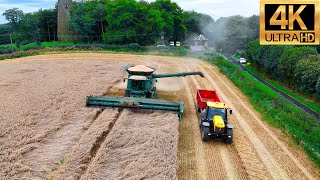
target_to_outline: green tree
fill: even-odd
[[[165,24],[163,31],[167,40],[180,41],[184,40],[187,29],[185,25],[184,20],[183,10],[175,2],[171,2],[171,0],[157,0],[155,1],[150,4],[152,9],[155,9],[160,11],[161,12],[161,16]]]
[[[320,101],[320,75],[319,77],[316,85],[317,95],[316,99],[319,101]]]
[[[260,16],[256,15],[254,15],[252,16],[247,19],[248,29],[249,31],[247,32],[248,36],[248,37],[250,41],[254,39],[259,39],[260,33]]]
[[[208,15],[200,13],[193,11],[186,11],[182,14],[184,14],[185,21],[185,25],[187,29],[188,32],[199,33],[207,34],[208,29],[206,28],[210,25],[214,23],[214,21],[212,17]]]
[[[74,2],[70,12],[70,16],[71,16],[69,21],[71,25],[71,27],[75,32],[75,33],[79,34],[84,42],[88,42],[92,40],[91,37],[94,32],[95,20],[92,13],[90,13],[92,9],[91,3],[87,3],[80,1],[82,2]]]
[[[49,41],[56,40],[57,34],[57,10],[56,8],[54,9],[46,9],[44,10],[40,9],[37,13],[39,18],[39,22],[40,34],[44,35],[46,36],[41,36],[41,40],[44,41]]]
[[[91,3],[94,3],[93,17],[96,21],[97,29],[99,33],[96,34],[103,35],[105,30],[106,24],[106,15],[107,13],[106,8],[105,8],[107,3],[109,3],[109,0],[101,0],[97,1],[91,1]]]
[[[298,80],[297,85],[297,89],[303,94],[309,95],[313,95],[317,93],[317,83],[319,79],[320,75],[320,56],[309,56],[309,57],[298,62],[295,72],[295,78]]]
[[[39,18],[38,14],[34,13],[26,13],[21,19],[18,32],[15,36],[16,42],[19,43],[23,41],[27,41],[31,42],[36,41],[40,41],[40,33],[39,22]]]
[[[9,34],[11,33],[10,28],[11,27],[7,24],[1,24],[0,27],[0,44],[10,44],[10,38]]]
[[[108,24],[106,30],[104,38],[105,42],[109,43],[118,44],[126,44],[134,42],[137,42],[137,38],[138,32],[136,28],[140,21],[139,17],[141,13],[139,4],[134,0],[116,0],[111,2],[106,5],[107,13],[106,19]]]
[[[12,8],[14,9],[9,9],[7,10],[2,14],[9,23],[11,26],[12,30],[17,30],[19,26],[19,23],[22,18],[24,15],[23,11],[22,11],[17,8]]]
[[[280,63],[279,67],[282,72],[283,72],[285,82],[286,81],[287,86],[293,87],[296,83],[297,79],[294,79],[294,73],[297,65],[299,61],[306,58],[310,55],[316,55],[317,53],[316,49],[312,47],[290,47],[292,48],[287,48],[283,53],[280,58]]]
[[[107,22],[107,26],[104,38],[105,42],[113,44],[121,44],[138,43],[143,45],[147,45],[155,43],[156,39],[160,39],[161,32],[165,25],[164,20],[163,22],[161,11],[151,8],[148,2],[143,1],[137,2],[134,0],[116,0],[107,4],[106,8],[107,10],[107,14],[106,18]]]

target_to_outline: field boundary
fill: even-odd
[[[297,106],[304,110],[306,112],[317,118],[319,121],[320,119],[320,114],[315,111],[299,101],[282,91],[269,83],[256,75],[250,71],[244,66],[240,65],[236,60],[236,59],[229,55],[225,54],[223,55],[225,59],[230,61],[241,68],[242,70],[247,72],[257,79],[257,80],[270,88],[285,98],[293,103]]]

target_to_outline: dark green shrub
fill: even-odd
[[[297,84],[296,88],[303,94],[309,95],[313,95],[317,94],[317,90],[316,87],[318,80],[320,76],[320,56],[309,56],[308,58],[300,60],[297,65],[295,71],[295,79],[297,79]]]
[[[0,50],[0,54],[8,54],[12,53],[12,50],[10,46],[5,46],[7,47],[1,47]]]
[[[310,55],[316,55],[317,53],[316,49],[312,47],[290,47],[292,48],[288,48],[284,51],[279,60],[280,60],[280,65],[279,63],[280,70],[283,72],[285,83],[291,87],[295,86],[297,82],[297,79],[293,78],[296,67],[299,61],[306,58]]]
[[[129,49],[135,51],[141,50],[140,49],[140,45],[137,43],[130,43],[128,46]]]

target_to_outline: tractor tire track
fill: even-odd
[[[240,127],[239,123],[235,119],[233,115],[229,117],[230,123],[234,125],[234,142],[232,146],[228,146],[228,150],[230,151],[234,151],[235,153],[234,159],[235,164],[239,164],[240,165],[235,167],[238,169],[238,172],[244,173],[251,178],[255,178],[270,179],[272,178],[268,175],[266,168],[263,164],[262,161],[257,153],[252,147],[251,143],[250,142]],[[211,84],[209,89],[216,90],[215,86]],[[210,84],[209,80],[204,80],[208,82],[205,84]],[[206,71],[205,73],[207,77],[209,75]],[[218,90],[218,94],[220,95],[220,93]],[[198,67],[197,69],[201,68],[202,67]]]
[[[195,138],[198,138],[198,140],[195,140],[194,147],[195,145],[195,151],[197,167],[196,166],[198,173],[198,178],[201,179],[208,179],[208,169],[206,166],[205,161],[204,163],[205,156],[201,140],[200,139],[199,141],[200,137],[197,132],[198,129],[196,112],[194,107],[195,107],[194,101],[192,100],[193,98],[191,90],[192,89],[185,78],[183,78],[183,82],[187,90],[186,95],[188,98],[189,102],[188,104],[189,108],[187,113],[190,114],[190,119],[187,120],[192,121],[193,121],[192,132],[193,133]],[[182,70],[178,65],[180,72],[182,72]],[[182,120],[186,120],[185,118]]]
[[[216,71],[212,70],[213,68],[207,65],[203,64],[204,67],[209,70],[214,77],[215,78],[219,79],[219,83],[220,87],[224,87],[229,91],[225,91],[225,94],[228,94],[229,99],[235,99],[234,103],[237,107],[241,109],[242,115],[250,126],[253,127],[252,130],[268,150],[267,155],[269,154],[277,165],[275,166],[281,167],[281,171],[283,172],[283,175],[288,175],[292,176],[293,174],[298,177],[305,177],[309,179],[313,178],[306,168],[304,167],[303,163],[299,162],[297,158],[298,156],[291,153],[287,147],[289,147],[288,144],[284,144],[275,134],[278,133],[273,132],[258,118],[253,109],[249,109],[249,104],[244,104],[243,101],[234,90],[231,89],[230,85],[227,85],[228,80],[222,80],[222,77],[218,76],[217,72],[217,68],[214,68]],[[270,141],[270,136],[271,138],[272,141]]]
[[[250,152],[249,145],[244,143],[246,139],[242,132],[237,132],[241,129],[236,128],[240,126],[236,126],[233,122],[233,117],[229,115],[229,122],[235,126],[234,131],[234,143],[230,145],[223,144],[220,153],[224,163],[226,171],[228,172],[228,178],[231,179],[239,179],[241,176],[241,179],[248,179],[250,174],[252,178],[253,177],[255,176],[251,175],[251,173],[246,171],[246,170],[248,166],[245,162],[247,161],[243,161],[248,157],[248,154],[250,154],[251,158],[256,157],[257,159],[251,164],[252,168],[256,168],[256,164],[261,163],[257,157],[256,154],[252,153],[247,153]],[[207,79],[204,80],[197,77],[196,78],[197,81],[201,82],[202,86],[206,89],[214,90],[214,88]],[[266,174],[260,173],[259,176],[261,178],[267,179],[268,176]],[[243,152],[239,152],[237,148],[235,147],[241,147]],[[201,68],[197,65],[195,69],[198,70]],[[238,153],[242,153],[241,155],[246,157],[241,158],[240,154]],[[254,177],[258,177],[257,175]]]
[[[210,179],[217,177],[227,177],[228,179],[232,179],[232,177],[237,177],[236,173],[228,158],[229,154],[226,150],[225,145],[220,142],[211,142],[213,141],[206,143],[202,142],[201,138],[196,138],[204,145],[205,157],[204,161],[208,161],[205,164],[207,165],[207,169],[214,169],[213,173],[211,173]],[[202,88],[208,89],[207,85],[203,84],[203,80],[196,80],[196,76],[191,76],[191,80],[193,81],[188,84],[193,84],[196,86],[193,86],[192,91],[193,97],[196,97],[196,93],[198,89],[204,89]],[[200,131],[201,132],[200,128],[196,128],[198,129],[196,133],[198,137],[201,137]],[[199,116],[198,115],[196,119],[197,127],[198,127]],[[191,71],[189,67],[185,65],[185,67],[187,71]],[[193,98],[193,101],[195,105],[196,103],[195,98]],[[216,151],[214,155],[212,155],[212,151]],[[196,110],[196,106],[194,106],[195,108]],[[223,164],[223,166],[220,165]]]
[[[244,132],[246,136],[250,140],[251,144],[257,153],[260,157],[263,163],[266,167],[269,173],[272,177],[274,179],[289,179],[288,175],[287,175],[279,165],[265,146],[258,137],[257,135],[242,115],[240,115],[239,107],[234,105],[235,104],[231,102],[230,97],[228,99],[226,93],[228,91],[222,91],[222,87],[220,81],[215,82],[211,76],[210,75],[207,77],[209,81],[216,89],[219,93],[220,96],[233,110],[237,120],[238,120],[240,127]],[[207,72],[202,66],[201,69],[205,72]]]
[[[234,131],[234,143],[230,145],[221,144],[223,148],[219,150],[222,156],[224,163],[226,171],[227,169],[229,179],[239,179],[240,177],[244,179],[251,178],[257,178],[270,179],[271,177],[267,174],[264,166],[259,166],[262,162],[259,157],[252,148],[250,144],[241,130],[238,124],[234,122],[233,116],[229,116],[230,123],[235,126]],[[198,82],[201,82],[202,86],[206,89],[214,89],[214,86],[210,84],[209,80],[204,80],[197,77]],[[205,72],[206,77],[209,75]],[[199,68],[197,65],[197,71]]]
[[[84,174],[99,150],[102,144],[105,140],[122,113],[122,109],[113,110],[109,109],[97,109],[92,119],[91,124],[84,133],[79,140],[73,147],[70,152],[66,155],[64,164],[54,173],[49,176],[49,179],[64,179],[72,175],[74,179],[81,179],[82,175]],[[122,90],[114,88],[116,86],[111,86],[107,88],[105,93],[103,93],[103,97],[111,94],[116,95],[120,95]],[[114,84],[118,84],[121,80],[117,80]],[[67,174],[64,173],[67,172]]]
[[[256,120],[252,121],[250,117],[246,119],[256,128],[254,129],[260,137],[260,139],[264,141],[264,143],[272,153],[277,159],[277,160],[286,171],[289,175],[290,174],[294,173],[300,176],[304,176],[309,179],[313,178],[309,171],[306,167],[310,167],[311,166],[303,162],[304,156],[303,158],[297,153],[296,153],[294,149],[290,148],[290,145],[286,141],[281,138],[282,135],[277,132],[273,131],[264,124],[259,117],[255,114],[253,109],[247,104],[247,105],[242,101],[238,94],[233,91],[230,91],[234,97],[238,100],[237,102],[241,104],[242,107],[244,107],[247,113],[243,113],[246,115],[249,114]],[[230,90],[230,84],[227,84],[228,81],[221,80],[223,78],[217,76],[213,70],[210,70],[219,78],[225,87]],[[273,141],[271,144],[270,140],[270,136]],[[207,68],[211,68],[209,66],[205,65]],[[216,67],[211,67],[216,70]]]

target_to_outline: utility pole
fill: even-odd
[[[165,45],[165,38],[164,33],[163,31],[161,39],[163,40],[163,45]]]
[[[10,34],[11,47],[12,52],[13,54],[13,45],[12,34]]]
[[[47,23],[48,33],[49,43],[51,41],[50,30],[48,19],[47,18]]]

